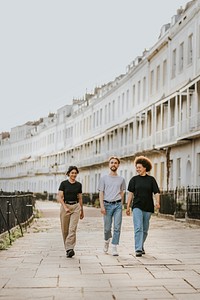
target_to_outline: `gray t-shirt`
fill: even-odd
[[[125,179],[119,175],[115,176],[108,175],[104,175],[104,176],[100,178],[99,184],[98,186],[98,190],[104,192],[104,200],[112,202],[112,201],[116,201],[121,199],[121,197],[120,192],[124,191],[126,188]]]

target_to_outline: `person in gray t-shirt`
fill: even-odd
[[[112,156],[109,160],[110,173],[101,177],[98,188],[99,192],[99,196],[101,211],[103,215],[104,219],[104,237],[105,241],[104,246],[104,252],[107,253],[109,248],[109,244],[112,237],[112,256],[118,256],[117,246],[119,243],[120,234],[121,230],[122,216],[122,205],[124,201],[124,193],[126,188],[125,179],[117,174],[117,172],[120,162],[119,158]],[[111,231],[112,229],[112,224],[114,220],[113,236]]]

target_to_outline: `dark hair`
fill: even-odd
[[[76,170],[76,171],[78,175],[79,171],[77,167],[75,166],[69,166],[68,171],[67,169],[66,175],[70,175],[69,174],[72,170]]]
[[[120,159],[116,156],[111,156],[109,159],[109,163],[112,159],[116,159],[120,165]]]
[[[141,164],[145,169],[146,167],[146,171],[149,172],[152,168],[152,164],[150,160],[146,157],[142,156],[139,156],[138,158],[137,156],[134,163],[136,167],[137,164]]]

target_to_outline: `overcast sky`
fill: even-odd
[[[0,131],[10,131],[13,127],[21,125],[29,121],[35,121],[46,116],[51,112],[56,112],[58,108],[71,103],[73,98],[83,98],[86,92],[92,92],[95,87],[113,80],[118,76],[126,71],[126,66],[133,60],[142,53],[145,48],[150,49],[158,39],[162,25],[171,22],[171,18],[180,6],[184,7],[188,1],[182,0],[47,0],[0,0],[0,105]]]

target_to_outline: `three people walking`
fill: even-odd
[[[133,217],[135,249],[135,254],[137,257],[145,254],[144,244],[148,234],[150,219],[155,207],[158,209],[160,208],[160,191],[155,178],[147,173],[152,169],[152,163],[147,157],[143,156],[136,157],[136,158],[134,163],[138,174],[130,179],[128,186],[128,193],[126,213],[129,216],[132,207]],[[125,179],[117,173],[120,163],[120,158],[113,156],[109,158],[109,174],[103,175],[100,179],[98,187],[101,212],[103,216],[104,228],[104,252],[108,254],[110,241],[112,245],[112,256],[119,256],[117,246],[119,245],[122,221],[122,211],[126,186]],[[68,179],[60,183],[57,199],[61,204],[60,211],[60,217],[62,234],[67,257],[72,257],[76,254],[74,250],[76,243],[76,232],[79,219],[83,219],[84,217],[82,197],[82,184],[75,180],[80,170],[75,166],[70,166],[67,172]]]

